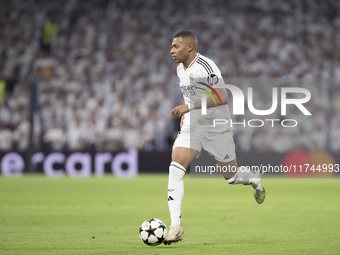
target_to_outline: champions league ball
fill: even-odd
[[[143,222],[139,230],[139,235],[142,241],[146,244],[150,246],[156,246],[162,243],[166,237],[167,235],[167,228],[165,224],[160,220],[155,218],[153,218]]]

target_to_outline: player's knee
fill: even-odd
[[[181,165],[181,167],[182,165],[184,169],[187,169],[189,165],[189,163],[187,163],[183,160],[173,160],[173,162],[175,162]]]
[[[185,157],[179,155],[173,154],[172,157],[172,162],[175,162],[181,165],[182,167],[183,165],[183,168],[187,169],[190,163],[190,159],[186,159]]]

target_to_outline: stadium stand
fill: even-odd
[[[0,8],[0,110],[0,150],[26,150],[29,146],[30,112],[30,76],[36,84],[34,111],[34,144],[36,150],[108,150],[119,151],[133,146],[146,151],[162,151],[169,150],[178,130],[179,120],[171,117],[171,109],[183,101],[176,74],[176,66],[169,53],[173,35],[183,29],[194,31],[199,40],[199,52],[213,59],[226,79],[234,79],[245,93],[249,84],[262,81],[261,86],[254,88],[254,106],[259,109],[268,109],[271,105],[271,89],[277,80],[295,81],[288,86],[307,87],[313,97],[308,106],[313,116],[300,122],[301,113],[294,108],[288,108],[287,119],[297,119],[299,128],[294,129],[266,126],[260,129],[235,127],[235,145],[242,151],[268,151],[285,152],[298,148],[317,150],[340,151],[340,106],[335,102],[340,96],[339,80],[340,76],[340,1],[249,0],[231,1],[169,1],[142,0],[124,1],[42,1],[6,0],[1,3],[6,8]],[[282,118],[276,114],[259,118]],[[244,119],[255,118],[247,114]],[[2,93],[1,86],[7,88]]]

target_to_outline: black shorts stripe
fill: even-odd
[[[187,171],[173,164],[170,164],[170,166],[173,166],[185,172]]]
[[[213,73],[213,69],[212,68],[208,63],[208,62],[203,59],[199,57],[197,61],[199,61],[201,63],[205,64],[210,71],[210,73]]]

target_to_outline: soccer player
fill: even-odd
[[[172,114],[181,117],[181,130],[173,146],[172,159],[169,168],[168,195],[168,203],[171,219],[171,228],[166,239],[164,240],[164,244],[168,245],[184,240],[184,233],[180,225],[182,201],[184,196],[184,187],[183,178],[192,159],[198,155],[203,148],[215,157],[218,165],[222,167],[225,166],[235,170],[223,172],[223,176],[229,184],[236,184],[251,185],[256,202],[260,204],[264,201],[266,193],[259,172],[252,173],[249,168],[241,167],[237,169],[237,164],[233,136],[232,127],[227,125],[219,125],[213,128],[213,119],[226,119],[230,121],[230,116],[227,104],[228,100],[227,91],[223,88],[213,88],[214,84],[223,81],[223,79],[220,71],[213,61],[197,52],[198,41],[195,35],[189,31],[181,31],[174,36],[172,43],[171,54],[176,63],[178,63],[177,70],[180,88],[183,93],[185,104],[176,106],[172,111]],[[201,96],[207,92],[204,91],[209,91],[213,94],[216,102],[220,102],[216,105],[213,98],[206,98],[207,114],[201,115]],[[216,94],[211,92],[214,89]],[[197,89],[200,87],[205,89]]]

